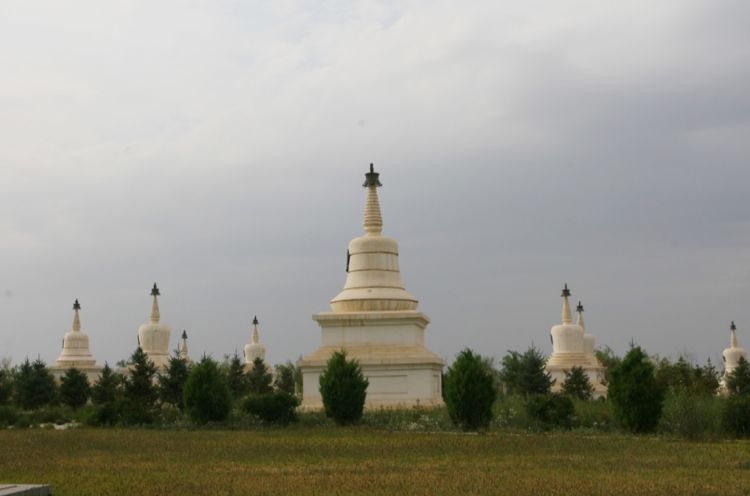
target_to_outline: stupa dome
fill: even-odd
[[[171,329],[167,325],[160,323],[160,314],[158,300],[160,293],[159,289],[155,282],[151,292],[153,298],[150,322],[140,326],[138,330],[138,344],[159,369],[167,366],[169,359],[169,344]]]
[[[382,235],[382,220],[377,192],[377,188],[381,186],[378,173],[374,172],[374,168],[371,163],[369,173],[365,174],[366,180],[363,186],[368,189],[364,220],[365,235],[354,239],[349,244],[347,255],[347,276],[344,288],[331,302],[333,312],[409,311],[417,309],[418,300],[406,291],[401,280],[398,258],[398,245],[395,239]]]

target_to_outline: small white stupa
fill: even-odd
[[[169,343],[171,331],[167,325],[160,323],[160,314],[158,300],[160,292],[155,282],[151,292],[153,299],[150,322],[140,326],[138,330],[138,344],[156,366],[158,370],[162,370],[168,366],[169,358]]]
[[[321,346],[313,353],[303,358],[300,364],[303,376],[303,409],[322,409],[322,402],[319,390],[319,377],[331,355],[336,351],[345,350],[349,359],[356,359],[369,382],[366,397],[366,408],[421,405],[432,406],[442,405],[441,377],[444,361],[424,346],[424,330],[430,321],[426,315],[417,311],[417,299],[406,291],[400,277],[398,244],[394,239],[382,235],[382,220],[377,191],[380,186],[379,176],[371,165],[363,186],[368,188],[364,219],[365,235],[351,240],[347,255],[347,275],[344,289],[330,303],[332,311],[319,313],[313,316],[321,328]]]
[[[559,391],[566,378],[565,373],[574,367],[579,367],[584,369],[594,390],[594,397],[606,396],[607,390],[603,384],[604,378],[604,368],[594,354],[595,339],[593,335],[586,333],[583,315],[584,309],[580,301],[577,308],[578,318],[577,324],[572,323],[571,311],[569,302],[570,292],[566,283],[562,293],[563,300],[562,323],[551,328],[551,337],[553,350],[547,361],[546,370],[555,381],[552,387],[553,391]]]
[[[54,376],[59,379],[68,369],[73,368],[79,369],[87,375],[90,383],[92,383],[97,379],[101,372],[102,367],[98,366],[89,349],[89,337],[81,331],[80,314],[81,306],[76,298],[73,306],[74,316],[72,330],[64,335],[62,346],[62,350],[55,364],[49,368]]]
[[[725,349],[723,352],[724,370],[720,383],[720,393],[726,393],[726,378],[739,364],[740,359],[743,358],[747,361],[747,354],[744,348],[738,346],[736,334],[736,327],[734,322],[732,320],[730,328],[730,347]]]
[[[248,369],[252,368],[255,359],[259,358],[265,362],[265,348],[259,341],[258,326],[259,322],[256,315],[252,322],[252,333],[251,342],[244,346],[245,366]]]
[[[178,356],[182,359],[189,363],[191,362],[188,352],[188,345],[187,343],[188,337],[185,329],[183,331],[180,342],[178,344]]]

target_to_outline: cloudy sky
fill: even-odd
[[[549,353],[549,328],[560,321],[560,290],[565,281],[584,303],[588,327],[600,344],[624,353],[631,338],[652,353],[718,361],[729,340],[729,321],[737,321],[740,343],[750,347],[750,30],[750,3],[743,0],[579,1],[263,1],[70,1],[0,0],[0,357],[57,359],[62,336],[70,329],[73,299],[81,299],[83,327],[99,362],[123,359],[135,349],[138,326],[149,319],[149,288],[156,280],[162,289],[162,320],[172,326],[175,347],[179,330],[187,329],[194,358],[205,352],[219,358],[249,342],[251,319],[257,313],[269,360],[274,364],[315,350],[320,334],[311,314],[329,309],[328,302],[343,288],[347,242],[362,233],[363,175],[371,161],[381,173],[384,232],[400,242],[402,278],[432,321],[426,335],[429,348],[449,360],[465,346],[495,357],[536,344]]]

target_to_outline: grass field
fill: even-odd
[[[52,483],[56,495],[269,494],[542,494],[712,494],[731,495],[750,494],[750,445],[747,441],[693,442],[609,434],[583,435],[579,433],[532,434],[507,432],[478,435],[451,433],[413,433],[380,431],[368,428],[336,429],[299,428],[283,430],[201,430],[83,429],[63,431],[33,429],[0,431],[0,482]]]

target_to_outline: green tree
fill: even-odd
[[[727,389],[730,395],[746,396],[750,395],[750,364],[742,357],[740,357],[738,364],[732,372],[727,375],[726,380]]]
[[[167,368],[163,374],[159,374],[158,379],[159,387],[158,392],[161,402],[172,405],[182,410],[184,409],[184,388],[189,372],[187,360],[181,357],[176,352],[170,357]]]
[[[705,366],[701,367],[696,366],[696,372],[695,372],[697,384],[695,389],[700,394],[711,396],[715,395],[719,386],[719,374],[709,358],[707,361]]]
[[[319,379],[320,391],[326,415],[334,420],[337,424],[342,425],[355,423],[361,418],[365,402],[367,389],[369,382],[364,376],[358,362],[354,360],[347,360],[346,352],[342,350],[333,353]]]
[[[91,388],[86,374],[77,368],[69,368],[62,377],[59,390],[61,402],[75,410],[85,405],[90,397],[91,392]]]
[[[202,359],[191,368],[184,389],[184,401],[186,410],[189,416],[194,422],[201,424],[224,421],[228,418],[231,407],[231,392],[225,375],[220,369],[216,361],[209,357],[204,355]]]
[[[113,371],[111,367],[106,362],[99,377],[92,387],[91,394],[92,402],[97,405],[102,405],[115,402],[119,394],[119,389],[122,382],[122,377]]]
[[[56,401],[56,396],[57,390],[54,378],[44,363],[40,358],[30,363],[28,358],[20,365],[17,376],[15,396],[18,403],[21,408],[32,410],[52,404]]]
[[[664,398],[664,390],[657,382],[655,376],[655,368],[644,351],[639,347],[633,347],[618,366],[611,371],[608,395],[612,405],[614,415],[623,426],[635,432],[649,432],[655,429],[660,419]]]
[[[494,382],[494,378],[487,366],[487,362],[479,355],[474,353],[468,348],[459,353],[455,361],[448,370],[445,379],[445,401],[450,416],[454,424],[465,430],[475,430],[487,427],[492,417],[492,407],[497,395]]]
[[[545,369],[545,358],[539,350],[532,346],[523,354],[512,351],[502,359],[502,368],[499,375],[507,394],[516,395],[548,394],[554,381]]]
[[[260,358],[256,358],[253,362],[251,370],[247,374],[247,382],[249,392],[255,394],[262,394],[269,393],[273,390],[272,383],[273,378],[264,361]]]
[[[572,398],[584,400],[589,400],[593,397],[594,389],[591,384],[588,376],[582,367],[575,366],[569,371],[565,371],[565,380],[562,386],[562,392]]]
[[[621,363],[622,359],[616,355],[612,349],[608,345],[603,348],[599,348],[595,350],[595,355],[597,359],[603,366],[605,370],[604,377],[604,385],[608,384],[610,372]]]
[[[0,405],[4,405],[9,403],[12,395],[13,387],[13,379],[11,370],[4,368],[0,368]]]
[[[123,414],[127,423],[149,423],[153,421],[153,410],[158,396],[158,392],[155,386],[156,367],[139,345],[132,355],[130,361],[130,371],[124,382],[124,394],[125,402]]]
[[[295,370],[296,366],[291,362],[287,360],[286,364],[280,364],[275,367],[276,372],[275,376],[274,385],[277,390],[292,395],[294,395],[296,391],[295,376]]]
[[[249,382],[247,374],[245,372],[244,364],[240,358],[236,351],[229,362],[227,369],[227,379],[233,398],[238,399],[245,396],[249,391]]]
[[[268,423],[272,423],[284,425],[296,420],[296,408],[299,404],[299,400],[295,395],[279,390],[271,393],[261,394],[249,394],[243,403],[243,410],[250,414],[255,416]]]

